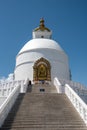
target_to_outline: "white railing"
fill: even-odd
[[[63,85],[61,85],[61,84],[57,77],[55,77],[54,80],[54,85],[56,88],[58,93],[64,93],[65,89]]]
[[[67,84],[69,84],[74,90],[74,88],[81,89],[85,89],[87,87],[78,82],[70,81],[72,80],[59,79],[60,83],[64,85]]]
[[[7,97],[12,91],[19,83],[18,81],[13,81],[11,82],[0,84],[0,97]]]
[[[68,84],[65,84],[65,93],[70,100],[71,102],[74,106],[76,110],[77,110],[79,114],[82,118],[86,124],[87,126],[87,105],[85,103],[77,94]]]
[[[20,92],[20,85],[17,85],[12,91],[7,98],[0,107],[0,127],[1,127],[8,114],[11,109],[13,105],[16,100],[16,99],[18,96]]]
[[[60,93],[60,89],[61,85],[57,78],[55,76],[54,81],[54,86],[55,86],[58,93]]]
[[[0,84],[0,97],[7,97],[12,91],[16,86],[21,85],[20,93],[21,92],[25,92],[27,88],[27,80],[23,81],[25,80],[21,80],[17,81],[13,81],[6,83]]]
[[[66,84],[66,80],[61,80],[61,82],[58,78],[54,78],[54,84],[58,90],[58,93],[60,93],[60,91],[65,93],[71,102],[74,106],[75,108],[78,112],[81,117],[86,124],[87,126],[87,104],[80,98],[82,97],[78,97],[80,96],[74,91],[73,87],[74,87],[78,86],[77,87],[77,88],[81,89],[79,90],[84,89],[86,88],[83,86],[83,89],[81,84],[80,86],[80,84],[75,82],[75,83],[72,81],[68,81],[66,85],[65,82]],[[72,88],[71,85],[73,86]]]
[[[24,81],[25,80],[21,81],[21,88],[20,92],[22,93],[26,93],[28,87],[29,81],[29,79],[27,79]]]

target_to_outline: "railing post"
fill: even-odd
[[[24,84],[22,79],[21,84],[21,93],[24,93]]]

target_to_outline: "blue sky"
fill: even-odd
[[[52,38],[57,41],[67,54],[69,58],[69,64],[72,74],[72,80],[79,82],[87,86],[87,0],[0,0],[0,77],[4,77],[3,76],[7,77],[9,73],[13,73],[15,68],[15,63],[16,55],[26,42],[32,39],[32,30],[39,25],[39,21],[42,16],[45,20],[45,25],[53,31],[53,36]]]

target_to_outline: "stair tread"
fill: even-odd
[[[29,130],[66,130],[86,130],[87,128],[83,121],[80,117],[78,113],[72,105],[71,103],[65,94],[51,93],[32,93],[29,92],[25,94],[20,94],[17,99],[14,105],[8,115],[8,116],[5,121],[1,129],[4,130],[4,129],[9,130]]]

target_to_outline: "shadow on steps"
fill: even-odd
[[[4,130],[5,127],[9,125],[7,124],[9,124],[10,129],[12,125],[16,116],[17,112],[18,111],[23,99],[25,94],[24,93],[20,93],[18,96],[18,97],[15,102],[13,106],[8,114],[8,115],[3,124],[1,128],[0,129],[0,130]],[[7,127],[5,130],[11,130]]]
[[[28,85],[27,92],[32,92],[32,85]]]

